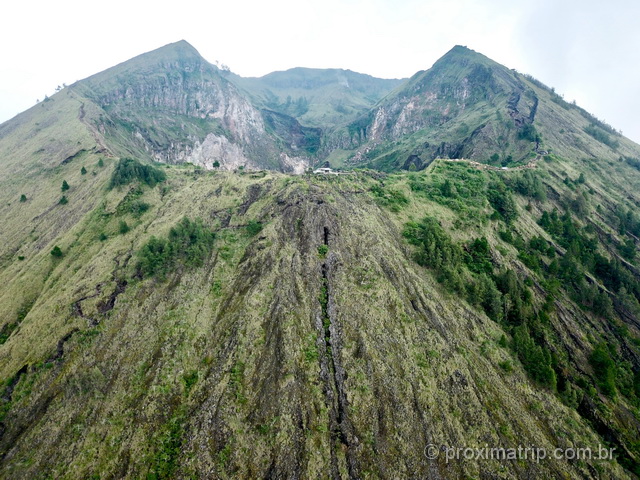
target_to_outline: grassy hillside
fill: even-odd
[[[296,118],[305,126],[329,128],[348,123],[369,110],[383,97],[404,81],[397,79],[380,79],[348,70],[328,69],[295,68],[286,71],[274,72],[259,78],[244,78],[231,74],[230,80],[243,88],[253,96],[256,101],[265,108],[289,115]]]
[[[635,465],[636,395],[624,383],[637,364],[637,326],[614,313],[609,319],[580,302],[574,290],[549,283],[547,249],[536,266],[528,240],[541,236],[564,259],[563,247],[537,223],[542,211],[561,208],[572,193],[588,191],[588,213],[602,203],[597,226],[608,229],[609,240],[598,247],[607,258],[618,255],[611,247],[624,237],[609,228],[613,214],[600,199],[598,176],[587,171],[585,183],[569,185],[552,173],[565,161],[543,162],[534,173],[547,197],[538,199],[512,193],[522,172],[487,172],[451,162],[437,162],[427,172],[386,176],[364,173],[338,177],[293,177],[264,172],[240,174],[205,172],[189,167],[165,167],[166,180],[152,187],[136,182],[108,189],[116,159],[107,159],[103,171],[74,178],[80,164],[67,163],[58,170],[71,186],[65,211],[50,212],[46,228],[61,227],[47,238],[34,221],[32,235],[22,234],[20,251],[8,256],[0,275],[4,339],[0,349],[3,382],[2,476],[7,478],[116,476],[165,478],[197,476],[252,478],[259,476],[351,476],[379,478],[439,475],[449,478],[503,471],[506,476],[594,476],[594,471],[621,479],[626,475],[617,462],[547,462],[538,464],[428,461],[422,452],[427,444],[468,446],[533,444],[546,447],[595,446],[607,439],[628,469]],[[415,232],[425,217],[434,218],[445,231],[439,242],[479,254],[435,265],[423,254]],[[514,310],[512,290],[499,291],[495,313],[485,306],[483,291],[456,287],[455,274],[471,286],[496,282],[507,269],[513,272],[521,306]],[[603,341],[610,346],[614,366],[612,394],[588,360]],[[529,356],[539,351],[554,373],[553,383],[532,370]],[[71,194],[81,178],[93,180],[93,202],[82,202]],[[490,193],[500,181],[506,182],[516,217]],[[468,250],[479,236],[488,239],[489,269],[482,275],[482,249]],[[59,182],[54,177],[41,182],[43,190],[54,192]],[[587,226],[592,216],[583,214],[574,220]],[[629,176],[629,167],[619,163],[620,175]],[[15,201],[12,212],[26,206]],[[51,255],[57,245],[62,256]]]
[[[639,147],[576,105],[565,102],[558,94],[533,78],[509,69],[476,52],[463,47],[455,47],[426,71],[419,72],[386,97],[374,108],[347,126],[330,134],[325,141],[329,161],[341,166],[363,166],[390,171],[401,169],[424,169],[434,158],[468,158],[496,166],[518,166],[547,153],[553,153],[565,158],[601,158],[616,159],[622,156],[640,156]],[[333,149],[343,153],[337,157]]]

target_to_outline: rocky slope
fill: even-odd
[[[368,176],[328,180],[265,175],[199,174],[197,170],[169,169],[165,188],[146,189],[135,199],[147,202],[151,208],[137,219],[124,208],[137,187],[111,190],[83,220],[60,232],[46,249],[27,239],[20,252],[26,259],[3,269],[2,308],[6,319],[27,302],[28,312],[0,350],[5,410],[0,448],[3,478],[31,478],[42,474],[58,478],[118,477],[198,478],[367,478],[455,478],[502,472],[502,476],[591,476],[592,463],[548,462],[544,463],[458,462],[448,465],[445,458],[430,460],[423,453],[427,444],[460,446],[533,444],[547,448],[597,444],[602,441],[587,423],[549,391],[535,387],[517,363],[508,374],[498,365],[512,358],[507,348],[498,345],[504,329],[459,299],[449,296],[412,258],[411,249],[401,236],[403,220],[428,207],[418,197],[400,214],[380,206],[369,190],[380,182]],[[151,234],[163,237],[184,216],[203,219],[216,233],[215,248],[199,268],[178,267],[164,278],[141,278],[136,256]],[[599,461],[597,468],[617,479],[626,475],[616,463]],[[64,255],[57,260],[49,252],[54,242]],[[69,209],[80,208],[80,200],[70,195]],[[130,231],[118,234],[122,219],[130,225]],[[249,227],[256,221],[262,222],[260,232]]]
[[[204,60],[193,47],[183,41],[140,56],[73,85],[59,95],[72,93],[87,99],[100,109],[98,117],[91,120],[92,125],[101,132],[112,153],[123,155],[127,154],[166,163],[182,163],[187,162],[209,168],[233,169],[243,167],[254,169],[265,168],[301,173],[309,163],[309,155],[314,151],[304,136],[293,140],[286,138],[289,132],[270,128],[267,118],[232,84],[228,81],[218,68]],[[295,121],[290,122],[299,130],[308,131]]]
[[[610,145],[617,144],[617,154],[631,155],[636,147],[610,127],[577,106],[566,102],[556,93],[530,76],[513,71],[465,47],[456,46],[426,71],[418,72],[369,112],[347,126],[333,132],[327,140],[328,147],[348,150],[339,159],[347,165],[362,165],[389,170],[414,167],[419,170],[436,158],[470,158],[484,163],[512,166],[526,163],[536,155],[552,151],[562,156],[588,155],[597,156],[609,150]]]

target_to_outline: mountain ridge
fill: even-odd
[[[429,70],[419,72],[352,118],[350,112],[319,128],[306,125],[285,108],[269,109],[233,82],[233,75],[204,61],[189,44],[178,42],[92,80],[70,86],[0,126],[0,376],[0,478],[56,478],[637,478],[640,473],[640,194],[640,147],[540,83],[462,47],[455,47]],[[615,459],[550,458],[544,461],[450,458],[451,449],[516,449],[523,445],[561,452],[614,449]],[[346,169],[339,175],[311,174],[308,167],[325,163]]]

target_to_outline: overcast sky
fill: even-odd
[[[0,21],[0,123],[28,108],[63,83],[70,84],[137,55],[178,40],[187,40],[210,62],[220,61],[242,76],[257,76],[294,67],[345,68],[383,78],[407,77],[430,66],[456,44],[464,45],[522,73],[529,73],[616,128],[640,143],[640,3],[636,0],[482,0],[319,0],[224,0],[170,2],[137,0],[99,2],[67,0],[6,1]]]

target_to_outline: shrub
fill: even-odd
[[[416,261],[421,265],[434,269],[442,281],[455,268],[460,264],[463,257],[463,251],[459,246],[454,244],[437,220],[432,217],[426,217],[419,223],[411,222],[406,225],[403,234],[408,241],[412,244],[421,247],[416,255]]]
[[[160,238],[152,237],[141,249],[138,253],[139,262],[138,269],[143,276],[156,276],[164,277],[172,269],[182,266],[193,268],[201,266],[213,248],[215,234],[203,226],[200,220],[192,221],[185,217],[174,227],[170,231],[166,238]]]
[[[328,246],[323,244],[323,245],[318,246],[317,250],[320,257],[321,258],[325,258],[328,252],[329,248]]]
[[[404,206],[408,204],[409,202],[408,198],[400,191],[378,185],[374,185],[370,190],[376,200],[380,205],[388,207],[393,211],[397,212]]]
[[[60,199],[59,202],[60,205],[65,205],[69,202],[68,201],[67,197],[63,195]]]
[[[147,203],[140,200],[136,200],[131,202],[128,206],[128,210],[133,216],[137,218],[141,216],[149,209],[151,205]]]
[[[537,131],[533,124],[524,124],[518,132],[518,139],[526,140],[531,142],[535,142],[540,140],[540,136]]]
[[[509,183],[512,187],[514,191],[522,195],[530,197],[540,201],[545,201],[547,197],[546,192],[546,188],[540,179],[538,174],[535,173],[530,170],[526,170],[526,171],[513,177],[513,178]]]
[[[594,369],[597,383],[602,392],[609,397],[614,397],[616,392],[615,387],[615,364],[611,357],[610,353],[605,343],[599,343],[594,349],[588,360]]]
[[[491,273],[493,270],[493,265],[491,261],[491,257],[488,242],[485,236],[474,240],[467,248],[466,264],[473,273]]]
[[[54,246],[54,247],[50,253],[55,258],[61,258],[63,257],[63,253],[59,246]]]
[[[620,143],[616,140],[611,139],[608,133],[606,132],[598,126],[592,123],[590,126],[584,127],[584,131],[592,137],[598,141],[614,149],[617,149]]]
[[[119,160],[113,173],[110,183],[111,188],[131,183],[135,181],[139,181],[151,187],[166,180],[166,176],[163,171],[150,165],[144,165],[132,158],[123,158]]]
[[[87,172],[86,168],[83,166],[82,165],[81,171],[81,175],[85,175]]]
[[[70,189],[70,187],[66,180],[63,180],[61,188],[61,191],[64,192]]]
[[[119,224],[119,229],[118,229],[120,234],[125,234],[129,232],[131,230],[126,221],[122,220],[121,220]]]
[[[551,356],[548,350],[542,346],[536,344],[534,340],[530,335],[527,325],[523,324],[514,329],[514,348],[525,369],[531,376],[535,380],[541,384],[553,390],[556,388],[556,378],[555,373],[551,365]]]
[[[246,227],[247,234],[250,236],[254,236],[261,232],[263,228],[263,224],[261,222],[254,220],[250,220],[252,221],[249,221]]]
[[[25,194],[22,194],[20,198],[20,202],[23,203],[27,201],[27,198]]]
[[[500,218],[502,218],[507,224],[512,222],[518,217],[517,206],[511,194],[502,182],[495,182],[490,185],[487,193],[489,202],[495,210]]]

